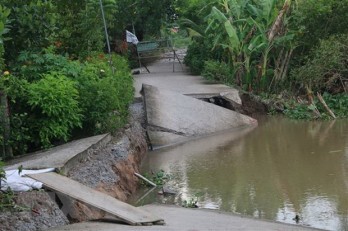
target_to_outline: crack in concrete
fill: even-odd
[[[148,124],[147,127],[148,130],[153,131],[165,132],[177,135],[188,137],[185,133],[181,132],[166,128],[160,126],[152,125]]]

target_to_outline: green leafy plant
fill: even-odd
[[[84,114],[83,127],[87,128],[91,128],[90,132],[94,133],[105,132],[112,132],[123,125],[126,121],[128,117],[128,107],[132,101],[134,92],[133,85],[133,78],[129,69],[126,59],[115,55],[112,58],[114,74],[107,58],[102,54],[98,54],[86,61],[83,65],[83,71],[76,79],[79,84],[78,88],[80,95],[80,105]]]
[[[213,81],[221,82],[224,83],[233,84],[234,81],[232,73],[231,67],[227,64],[226,63],[213,60],[209,60],[205,62],[205,64],[204,69],[202,73],[202,76],[207,79]]]
[[[206,27],[203,35],[205,40],[209,40],[212,45],[212,49],[203,46],[202,49],[206,49],[210,55],[202,57],[196,54],[203,53],[195,51],[191,60],[197,59],[200,66],[205,61],[212,58],[227,63],[230,67],[231,75],[234,76],[234,83],[250,91],[254,89],[261,91],[270,89],[270,85],[281,77],[278,73],[274,72],[277,65],[274,60],[283,56],[288,56],[288,50],[291,46],[293,35],[287,28],[287,13],[293,4],[291,0],[278,1],[274,0],[257,1],[245,0],[219,0],[218,4],[214,3],[210,13],[206,18]],[[190,58],[190,50],[188,49],[188,54]],[[287,66],[288,61],[283,65]],[[202,40],[201,37],[196,40]]]
[[[298,103],[293,101],[286,103],[286,108],[283,113],[288,117],[292,119],[303,120],[311,120],[318,119],[318,113],[313,113],[316,109],[320,114],[320,119],[330,119],[331,117],[321,103],[315,98],[314,103],[309,105],[306,103]],[[333,112],[338,118],[348,118],[348,95],[344,93],[340,94],[333,95],[326,92],[322,95],[327,105]]]
[[[313,91],[322,91],[326,92],[337,93],[346,91],[343,80],[348,76],[348,65],[347,61],[348,57],[348,34],[337,36],[333,36],[325,40],[321,41],[319,46],[313,49],[307,62],[302,66],[292,70],[291,75],[297,85],[303,88],[308,87]]]
[[[163,185],[170,179],[170,175],[164,172],[166,171],[163,170],[159,170],[159,171],[154,173],[154,172],[144,174],[145,177],[153,182],[157,185],[159,186]],[[143,183],[148,186],[148,183],[146,182]]]
[[[1,4],[11,10],[11,14],[9,16],[11,30],[7,33],[11,40],[5,41],[6,52],[5,57],[8,64],[15,63],[18,53],[24,50],[41,50],[41,49],[49,46],[53,41],[58,28],[56,26],[57,15],[55,11],[55,7],[52,1],[40,0],[23,1],[13,0],[4,0]]]
[[[212,58],[212,54],[211,56],[210,51],[212,48],[212,43],[207,40],[204,38],[198,38],[194,40],[193,40],[189,46],[188,47],[187,54],[184,59],[184,63],[189,67],[192,74],[197,75],[201,74],[204,69],[204,62]]]
[[[187,200],[185,200],[183,201],[182,206],[182,207],[189,208],[198,208],[197,202],[198,204],[198,198],[191,198]]]
[[[298,1],[298,6],[294,12],[291,21],[290,27],[297,31],[296,39],[297,47],[294,58],[299,61],[302,62],[314,47],[318,47],[320,40],[324,40],[334,35],[342,34],[346,34],[348,30],[346,23],[348,7],[348,0],[307,0],[305,1]]]
[[[32,137],[36,137],[39,136],[40,143],[45,147],[51,146],[51,141],[57,139],[67,141],[72,129],[77,127],[81,127],[81,117],[82,119],[81,111],[78,104],[78,92],[76,88],[76,83],[60,73],[56,72],[51,72],[53,73],[43,75],[42,79],[35,83],[30,84],[28,87],[28,106],[29,104],[35,113],[29,119],[32,124]]]
[[[348,116],[348,94],[344,93],[338,94],[333,95],[326,92],[323,95],[323,97],[328,106],[334,113],[337,117],[342,118],[347,118]],[[326,114],[327,113],[326,111],[321,104],[318,104],[318,109],[322,112]],[[325,116],[329,118],[329,115],[327,115]]]
[[[3,56],[5,52],[4,45],[4,41],[8,40],[7,39],[6,34],[10,33],[9,32],[9,30],[8,26],[9,22],[8,18],[10,14],[10,10],[7,8],[0,5],[0,71],[1,73],[4,69],[4,61]]]
[[[16,74],[30,82],[37,81],[42,78],[42,74],[46,74],[50,72],[59,72],[70,78],[74,78],[78,76],[81,72],[81,64],[77,61],[69,60],[69,57],[61,55],[55,54],[55,49],[52,45],[51,47],[46,48],[41,51],[36,52],[25,50],[20,52],[20,53],[15,64],[10,67],[16,72]]]
[[[0,212],[7,211],[14,211],[19,212],[23,211],[28,210],[28,208],[17,204],[15,198],[16,200],[16,196],[15,194],[12,190],[8,188],[6,191],[0,191]]]
[[[284,114],[288,117],[292,119],[303,120],[310,120],[314,119],[314,116],[312,111],[310,108],[310,106],[303,104],[296,104],[294,103],[293,105],[289,107],[284,110]]]

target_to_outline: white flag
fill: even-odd
[[[135,35],[127,30],[126,31],[126,41],[130,43],[132,43],[136,45],[140,42],[138,40],[136,36],[137,35]]]

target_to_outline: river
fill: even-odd
[[[348,230],[348,121],[344,120],[317,122],[299,121],[289,120],[281,117],[269,117],[259,119],[259,126],[253,129],[240,129],[226,132],[216,135],[195,140],[172,147],[149,152],[143,166],[143,172],[156,171],[162,169],[171,176],[169,187],[177,191],[178,195],[171,197],[164,197],[157,194],[157,190],[146,196],[140,203],[160,202],[181,204],[185,200],[196,200],[199,207],[215,209],[265,219],[288,223],[296,223],[293,219],[298,214],[300,218],[299,224],[329,230]]]

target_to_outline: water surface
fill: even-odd
[[[348,120],[317,122],[294,121],[276,117],[259,120],[259,127],[227,132],[218,135],[192,141],[170,148],[150,152],[144,162],[144,172],[163,170],[171,175],[170,186],[180,193],[174,198],[170,199],[161,197],[155,192],[144,200],[150,202],[154,200],[169,201],[180,204],[185,200],[197,199],[200,207],[212,208],[260,218],[274,220],[287,223],[296,223],[293,219],[296,215],[300,215],[300,224],[330,230],[348,230]]]

